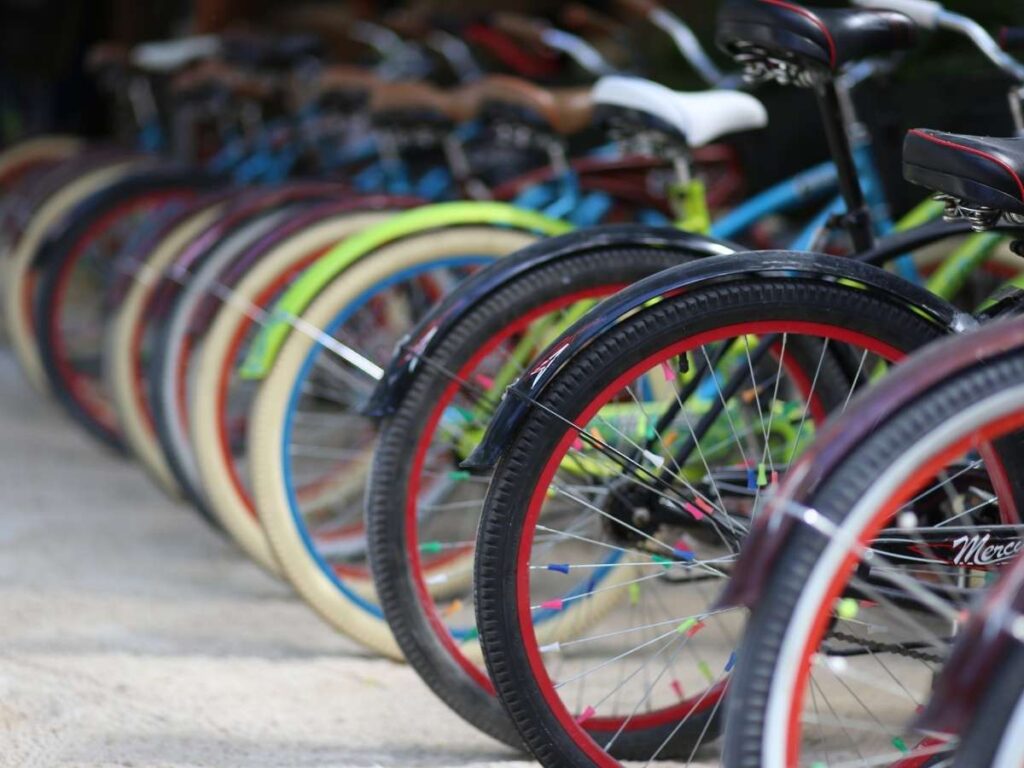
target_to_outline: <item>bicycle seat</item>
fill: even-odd
[[[515,77],[503,75],[492,75],[470,87],[471,95],[468,99],[475,102],[481,110],[490,110],[499,114],[512,112],[517,120],[540,124],[558,134],[569,135],[579,132],[591,124],[592,112],[591,88],[546,88]]]
[[[908,17],[898,12],[864,9],[836,8],[821,9],[804,7],[785,0],[727,0],[720,9],[717,20],[716,43],[731,55],[743,54],[753,48],[762,50],[770,56],[795,60],[834,71],[847,62],[910,48],[914,44],[916,27]]]
[[[908,132],[903,146],[903,173],[908,181],[951,196],[968,204],[978,205],[1006,212],[1024,214],[1024,138],[1002,138],[980,137],[946,133],[927,129],[915,129]]]
[[[132,52],[132,63],[140,69],[156,73],[168,73],[176,71],[194,62],[218,55],[222,47],[220,39],[214,36],[195,36],[177,40],[145,43],[136,46]]]
[[[675,91],[652,81],[634,77],[608,76],[599,79],[592,90],[591,98],[596,106],[638,111],[654,118],[682,137],[689,146],[698,147],[707,144],[724,135],[762,127],[767,124],[767,112],[759,100],[749,94],[728,90],[712,90],[688,93]]]

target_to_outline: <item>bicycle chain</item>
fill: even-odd
[[[829,633],[828,637],[864,647],[874,653],[892,653],[918,660],[942,664],[946,661],[946,657],[924,653],[897,643],[880,643],[872,641],[850,634],[834,631]]]

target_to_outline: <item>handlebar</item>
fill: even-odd
[[[866,8],[892,10],[905,14],[923,29],[940,28],[955,32],[967,37],[995,66],[1019,83],[1024,83],[1024,65],[1002,50],[997,42],[980,24],[966,16],[946,10],[941,4],[932,0],[853,0],[854,4]]]

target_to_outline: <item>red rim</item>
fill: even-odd
[[[971,447],[983,447],[1010,431],[1024,426],[1024,410],[1018,413],[1003,417],[950,444],[930,459],[916,468],[897,488],[868,524],[858,535],[856,541],[860,547],[866,546],[892,517],[906,498],[915,493],[944,466]],[[821,604],[830,608],[818,614],[807,636],[807,641],[801,653],[801,660],[788,719],[789,727],[786,762],[790,766],[797,766],[800,752],[799,736],[802,732],[800,724],[804,693],[810,672],[809,659],[818,645],[831,617],[831,607],[838,598],[848,576],[853,570],[858,559],[855,551],[851,551],[838,568]]]
[[[515,600],[520,634],[534,681],[551,711],[565,732],[586,755],[599,766],[619,766],[588,733],[620,729],[623,718],[595,717],[588,719],[586,728],[577,723],[556,691],[544,665],[534,636],[529,595],[529,554],[532,550],[533,534],[548,487],[566,452],[576,437],[575,429],[569,428],[556,445],[534,489],[522,527],[522,536],[516,556]],[[776,333],[817,336],[857,345],[890,361],[897,361],[905,355],[902,351],[860,333],[820,323],[788,321],[739,323],[690,337],[657,352],[631,367],[598,393],[575,420],[585,423],[590,420],[610,396],[625,384],[661,362],[707,343],[742,334],[762,335]],[[630,729],[660,725],[713,708],[724,694],[726,686],[724,682],[673,706],[630,719]]]
[[[411,573],[419,601],[437,638],[448,653],[471,679],[489,693],[497,694],[487,673],[467,658],[456,643],[430,595],[425,575],[432,567],[423,568],[419,550],[419,534],[417,526],[417,500],[420,488],[420,479],[427,452],[436,429],[445,409],[460,390],[460,380],[465,380],[475,367],[502,342],[540,317],[585,299],[603,297],[622,289],[622,283],[591,289],[561,296],[537,307],[514,321],[484,343],[457,372],[456,376],[444,390],[427,420],[410,466],[405,515],[406,556],[409,560]],[[433,568],[443,565],[465,552],[460,549],[432,561]]]
[[[193,192],[174,192],[162,191],[136,197],[115,207],[90,224],[61,265],[57,275],[53,303],[47,308],[49,328],[48,338],[57,372],[68,393],[82,410],[103,429],[114,435],[120,434],[120,428],[112,405],[100,397],[91,384],[93,380],[73,367],[68,359],[62,324],[62,313],[65,298],[73,272],[85,250],[113,222],[125,215],[142,209],[158,207],[170,201],[191,197]]]
[[[230,424],[227,410],[228,390],[235,363],[246,333],[254,322],[252,317],[245,315],[235,330],[225,355],[221,361],[221,368],[217,385],[217,422],[218,444],[223,465],[228,469],[228,476],[238,498],[242,500],[248,512],[253,519],[258,521],[258,516],[250,494],[239,475],[231,448],[230,439]],[[329,245],[311,252],[301,258],[277,275],[257,296],[254,303],[262,309],[267,303],[300,273],[318,259],[333,246]]]

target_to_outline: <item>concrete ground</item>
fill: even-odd
[[[0,351],[0,766],[183,766],[316,768],[329,766],[520,767],[530,763],[467,726],[434,697],[407,667],[369,657],[324,624],[282,585],[271,579],[210,530],[188,509],[167,501],[133,463],[105,453],[27,386],[8,353]]]

